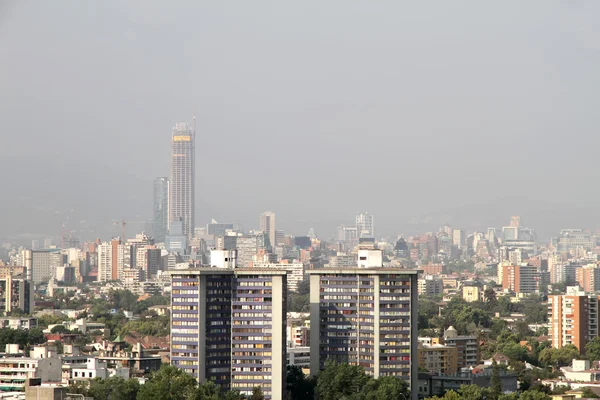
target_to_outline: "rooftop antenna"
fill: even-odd
[[[195,140],[196,128],[196,116],[193,116],[193,136]]]

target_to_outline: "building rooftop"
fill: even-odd
[[[366,274],[390,274],[413,275],[418,275],[421,271],[417,269],[408,269],[389,267],[382,267],[360,268],[343,268],[343,269],[332,267],[325,267],[307,271],[307,273],[311,275],[328,274]]]

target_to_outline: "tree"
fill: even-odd
[[[503,392],[502,387],[502,382],[500,376],[500,368],[495,360],[493,362],[491,381],[490,398],[494,399],[498,399]]]
[[[173,366],[163,365],[160,370],[153,373],[149,381],[142,385],[140,390],[137,396],[137,400],[185,400],[194,394],[197,384],[193,376],[186,373],[182,370]]]
[[[326,363],[324,370],[320,372],[317,378],[317,391],[320,400],[339,400],[346,397],[355,396],[360,393],[364,385],[369,381],[369,377],[364,373],[364,369],[359,366],[347,364],[340,364],[330,361]]]
[[[70,331],[63,325],[56,325],[51,329],[51,333],[55,334],[56,333],[60,334],[65,333],[70,333]]]
[[[597,336],[587,343],[586,348],[586,354],[587,358],[591,361],[596,361],[600,360],[600,337]]]
[[[577,359],[579,356],[579,352],[577,348],[573,345],[566,345],[559,349],[554,348],[550,347],[542,350],[539,355],[539,360],[543,365],[548,366],[552,366],[557,368],[567,366],[571,364],[573,359]]]
[[[311,378],[306,377],[301,368],[297,366],[288,366],[287,371],[286,380],[287,390],[290,394],[290,400],[296,400],[313,399],[315,387],[316,382]]]
[[[581,390],[583,391],[582,398],[598,398],[598,394],[597,396],[589,387],[585,387]]]
[[[491,306],[497,304],[497,298],[496,293],[494,289],[490,287],[490,288],[485,289],[483,296],[487,304]]]
[[[207,380],[201,384],[191,392],[185,400],[223,400],[224,395],[219,386],[215,384],[212,380]]]
[[[472,384],[470,385],[461,385],[458,392],[463,399],[482,400],[489,398],[489,389],[481,387],[477,385]]]
[[[411,398],[407,383],[405,381],[392,376],[385,376],[378,379],[370,379],[367,385],[364,386],[361,392],[362,396],[358,396],[368,400],[406,400]]]
[[[252,394],[249,399],[250,400],[265,400],[265,398],[261,388],[259,387],[254,387]]]
[[[136,400],[140,386],[137,380],[131,379],[126,380],[120,377],[109,377],[111,378],[103,379],[97,378],[91,381],[89,388],[85,394],[90,397],[92,397],[96,400]]]
[[[302,281],[298,283],[297,292],[300,295],[306,295],[310,293],[310,279],[306,276]]]

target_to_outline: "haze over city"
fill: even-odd
[[[600,192],[593,180],[598,125],[600,48],[599,3],[588,1],[480,2],[456,1],[437,4],[384,2],[355,4],[339,1],[287,4],[272,2],[69,2],[1,1],[0,6],[0,133],[0,172],[3,184],[1,235],[43,234],[59,236],[61,223],[69,216],[69,228],[84,238],[114,234],[112,222],[124,218],[133,221],[152,219],[152,179],[169,174],[171,128],[178,122],[197,120],[196,222],[201,225],[213,218],[256,228],[259,213],[270,208],[277,213],[279,226],[292,234],[304,234],[312,227],[323,237],[334,236],[336,226],[352,220],[356,212],[369,211],[377,216],[379,234],[414,233],[448,223],[468,230],[503,226],[508,215],[518,215],[545,240],[564,227],[598,228],[600,217],[595,201]]]

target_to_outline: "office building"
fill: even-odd
[[[548,296],[548,308],[551,327],[549,333],[553,347],[558,348],[571,344],[577,347],[581,353],[585,353],[585,346],[589,341],[598,336],[598,296],[588,295],[577,286],[567,287],[565,295],[552,295]]]
[[[172,281],[171,364],[192,375],[200,382],[210,379],[226,390],[237,390],[249,397],[255,387],[260,386],[266,399],[279,400],[284,399],[286,366],[286,305],[287,291],[286,272],[279,270],[198,268],[170,272]]]
[[[469,336],[459,335],[457,331],[454,327],[451,326],[444,331],[443,341],[445,345],[457,347],[457,369],[478,365],[480,356],[479,353],[479,342],[477,336]]]
[[[165,248],[171,253],[175,253],[183,255],[187,253],[188,243],[188,238],[184,232],[184,221],[180,218],[178,221],[172,220],[170,224],[170,229],[168,234],[165,239]]]
[[[260,230],[268,237],[270,246],[275,247],[277,243],[276,240],[275,217],[275,213],[268,211],[261,214],[260,219]]]
[[[591,234],[580,229],[562,229],[557,240],[557,252],[561,253],[566,252],[571,252],[579,248],[589,251],[595,247],[595,242],[593,237]]]
[[[464,230],[454,230],[452,236],[453,241],[453,245],[459,248],[460,249],[465,245],[466,241],[466,234]]]
[[[207,224],[206,230],[206,234],[208,235],[223,236],[229,230],[233,230],[234,226],[230,223],[219,223],[213,219],[212,219],[211,223]]]
[[[169,181],[167,177],[157,177],[154,181],[153,221],[153,234],[156,241],[160,243],[164,242],[169,226]]]
[[[537,267],[528,265],[502,265],[502,283],[503,289],[511,291],[518,294],[537,293],[539,290],[539,274],[537,270]]]
[[[47,281],[55,276],[56,268],[64,265],[67,261],[66,255],[61,253],[60,249],[46,249],[44,250],[24,250],[22,254],[23,259],[27,272],[27,279],[31,280],[35,283],[39,283]]]
[[[356,228],[359,239],[361,237],[375,237],[374,222],[374,216],[368,213],[356,213]]]
[[[356,268],[343,270],[326,268],[308,271],[310,278],[310,318],[311,374],[316,375],[324,366],[327,360],[363,366],[366,373],[375,377],[386,376],[394,376],[407,381],[416,400],[418,370],[417,341],[417,307],[418,301],[417,280],[418,270],[386,268]]]
[[[195,225],[195,131],[194,133],[187,123],[177,123],[173,129],[172,134],[172,156],[169,203],[169,230],[173,221],[182,221],[182,229],[183,235],[190,239],[193,237]]]
[[[342,225],[338,227],[338,241],[343,242],[345,242],[353,240],[358,239],[359,234],[356,226],[348,226]]]

